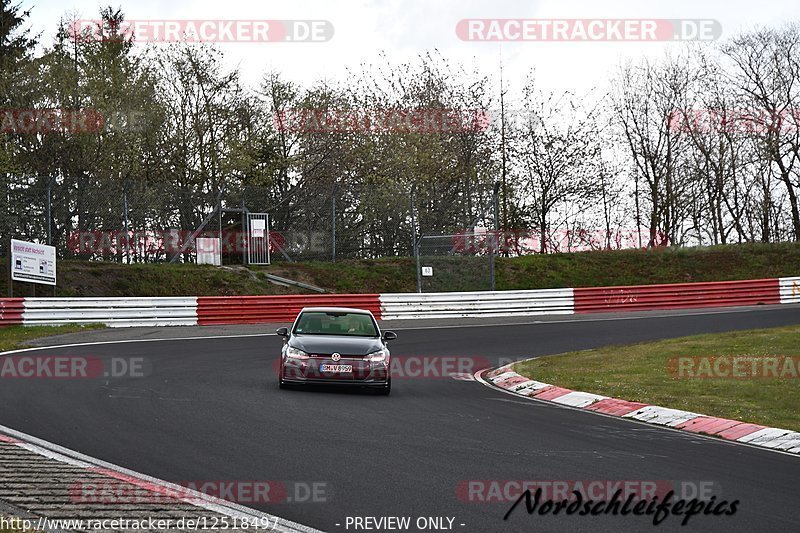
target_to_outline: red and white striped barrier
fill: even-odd
[[[228,297],[197,297],[197,324],[202,325],[267,323],[272,322],[292,322],[302,308],[316,306],[354,307],[369,310],[379,319],[381,315],[381,303],[378,294],[327,294],[323,295],[240,296]]]
[[[380,320],[408,319],[522,316],[709,307],[800,303],[800,277],[755,280],[591,288],[436,293],[340,294],[310,295],[145,298],[20,298],[0,299],[0,325],[51,325],[73,323],[101,323],[114,327],[131,326],[240,324],[290,322],[304,306],[342,306],[368,309]]]
[[[609,311],[635,311],[655,309],[694,308],[724,306],[743,306],[763,304],[780,304],[780,279],[772,279],[697,283],[666,284],[652,285],[590,288],[575,288],[574,293],[575,313],[587,313]]]
[[[483,377],[489,382],[498,387],[514,394],[619,417],[635,419],[644,422],[722,438],[792,453],[800,454],[800,433],[790,430],[749,423],[656,406],[572,390],[536,381],[520,375],[512,370],[512,365],[507,365],[486,373]]]
[[[23,324],[24,300],[23,298],[6,298],[4,299],[0,299],[0,325],[16,325]]]

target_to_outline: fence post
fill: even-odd
[[[249,246],[249,241],[246,240],[249,238],[248,228],[246,228],[246,212],[245,202],[246,188],[244,188],[242,193],[241,202],[241,231],[239,237],[236,242],[241,244],[242,262],[243,265],[249,265],[249,263],[245,248]],[[268,227],[267,229],[267,240],[269,235]],[[267,248],[269,245],[268,240],[267,241]]]
[[[220,261],[220,265],[222,265],[222,257],[223,249],[222,251],[223,239],[223,228],[222,195],[222,189],[217,199],[217,207],[218,213],[219,231],[218,246]]]
[[[49,176],[47,184],[47,244],[52,245],[52,224],[51,191],[52,185],[54,178]]]
[[[126,263],[130,264],[131,260],[130,255],[130,244],[128,203],[127,194],[127,187],[128,183],[127,180],[123,184],[123,192],[124,226],[125,238],[124,243],[125,249]]]
[[[412,237],[412,247],[415,260],[417,293],[422,293],[421,284],[421,277],[420,262],[416,229],[415,210],[415,204],[414,200],[416,184],[413,184],[410,195],[411,213]]]
[[[13,298],[13,291],[12,262],[12,249],[11,238],[8,238],[7,241],[8,249],[7,247],[8,265],[8,292],[9,298]]]
[[[336,261],[336,186],[334,186],[331,198],[332,202],[332,262],[335,263]]]
[[[494,231],[490,233],[489,243],[490,263],[490,290],[495,292],[495,249],[498,238],[499,227],[498,218],[498,192],[501,182],[496,181],[494,185],[492,197],[493,213],[493,223]]]

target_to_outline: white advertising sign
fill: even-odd
[[[252,226],[251,229],[251,233],[253,238],[263,238],[265,233],[266,225],[266,221],[263,219],[252,219],[251,222]]]
[[[12,280],[19,281],[56,285],[56,261],[55,248],[56,247],[11,239],[11,270]]]
[[[221,266],[221,261],[219,245],[219,239],[215,238],[196,238],[197,264],[209,264],[217,266]]]

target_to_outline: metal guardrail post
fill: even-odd
[[[415,209],[414,194],[415,196],[416,183],[412,187],[410,195],[411,211],[412,237],[413,255],[414,253],[416,275],[417,293],[422,293],[421,282],[421,270],[419,254],[419,250],[416,229]]]
[[[11,240],[9,237],[7,240],[7,255],[8,259],[7,263],[8,281],[8,292],[9,298],[13,298],[13,291],[12,260],[12,247]]]
[[[334,186],[331,198],[332,204],[332,213],[331,217],[332,229],[332,262],[335,263],[336,261],[336,187]]]
[[[489,242],[490,264],[490,291],[496,291],[495,276],[495,249],[497,246],[499,229],[498,216],[498,193],[501,183],[499,182],[495,182],[493,190],[492,200],[493,212],[493,223],[494,231],[490,233]]]

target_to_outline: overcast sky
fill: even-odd
[[[219,44],[232,68],[238,65],[245,81],[253,86],[265,70],[274,69],[295,81],[308,85],[318,79],[344,80],[347,67],[357,68],[361,63],[373,63],[381,50],[394,62],[409,59],[424,51],[438,49],[444,57],[471,66],[476,63],[486,72],[497,71],[501,50],[507,78],[513,85],[535,66],[539,82],[551,88],[585,89],[603,82],[623,58],[663,54],[665,49],[682,45],[671,42],[510,42],[502,43],[461,41],[455,31],[457,21],[467,18],[626,18],[715,19],[722,24],[722,39],[757,25],[777,26],[786,21],[800,19],[797,0],[762,0],[757,2],[740,0],[604,1],[578,0],[293,0],[282,1],[208,0],[137,0],[126,3],[112,2],[112,7],[121,7],[129,20],[158,19],[323,19],[332,22],[335,36],[326,43],[231,43]],[[24,8],[32,8],[30,23],[34,31],[43,33],[44,42],[50,44],[58,19],[72,12],[85,19],[97,18],[100,7],[108,3],[95,0],[18,0]]]

